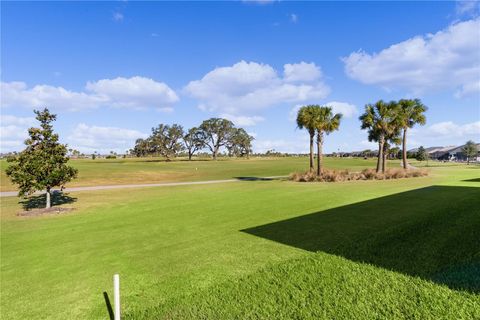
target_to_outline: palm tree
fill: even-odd
[[[400,125],[403,129],[402,148],[402,154],[403,168],[406,169],[408,168],[407,159],[407,149],[406,145],[407,137],[407,129],[412,127],[416,124],[424,125],[426,122],[426,118],[424,114],[428,108],[418,99],[402,99],[398,102],[399,108],[399,117]]]
[[[322,151],[323,147],[324,137],[325,133],[327,135],[336,130],[338,130],[342,116],[342,114],[332,114],[332,108],[327,106],[320,106],[316,105],[318,106],[314,106],[315,110],[315,127],[317,134],[317,176],[320,176],[321,172]]]
[[[314,148],[313,144],[315,134],[316,126],[315,106],[311,105],[303,106],[298,110],[297,117],[296,121],[298,128],[307,130],[309,134],[310,138],[310,166],[309,170],[312,171],[314,170],[313,149]]]
[[[385,171],[385,164],[384,153],[385,143],[392,139],[397,135],[399,126],[398,119],[398,106],[396,102],[384,102],[382,99],[373,104],[367,104],[365,107],[365,112],[359,118],[362,123],[361,128],[369,130],[369,135],[368,137],[369,141],[376,141],[379,145],[376,172]]]

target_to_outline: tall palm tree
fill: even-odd
[[[376,141],[379,145],[376,172],[385,171],[385,165],[384,152],[385,144],[388,140],[393,138],[399,127],[398,118],[398,106],[396,102],[384,102],[382,99],[373,104],[367,104],[365,107],[365,112],[359,118],[362,123],[361,128],[369,130],[369,135],[368,137],[369,141]]]
[[[408,168],[407,157],[407,129],[412,127],[416,124],[424,125],[426,122],[426,118],[424,114],[428,108],[418,99],[402,99],[398,102],[399,108],[399,117],[400,125],[403,130],[402,147],[402,154],[403,168],[406,169]]]
[[[333,114],[331,107],[325,106],[319,106],[314,106],[315,110],[315,127],[317,134],[317,176],[320,176],[321,172],[321,165],[323,153],[323,149],[324,135],[327,135],[336,130],[338,130],[342,116],[342,114]]]
[[[314,162],[313,157],[314,139],[316,127],[315,128],[316,121],[315,110],[315,106],[311,105],[303,106],[298,110],[297,117],[296,121],[298,128],[307,130],[309,134],[310,140],[310,161],[309,166],[310,164],[309,170],[312,171],[314,170]]]

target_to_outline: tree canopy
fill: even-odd
[[[471,158],[475,157],[478,153],[478,149],[477,146],[474,141],[470,140],[466,142],[462,149],[463,154],[466,156],[467,160],[467,164],[469,164]]]
[[[428,159],[428,154],[427,152],[423,146],[420,146],[417,151],[416,156],[416,160],[421,161],[429,160]]]
[[[165,124],[161,124],[152,129],[152,133],[147,139],[137,139],[133,149],[131,149],[131,153],[139,157],[150,155],[159,155],[164,156],[167,160],[178,155],[184,151],[187,151],[189,160],[191,160],[193,155],[198,151],[207,148],[212,152],[212,156],[215,160],[221,147],[225,147],[230,155],[237,156],[248,156],[252,151],[252,141],[255,139],[247,133],[243,128],[237,128],[231,121],[221,118],[212,118],[202,122],[201,126],[190,128],[186,133],[181,125],[175,124],[169,125]]]
[[[234,127],[234,123],[226,119],[220,118],[210,118],[210,119],[203,121],[199,128],[202,132],[205,138],[205,145],[209,148],[212,153],[213,159],[216,159],[220,147],[225,146],[231,137]]]
[[[21,152],[15,156],[8,159],[10,164],[6,171],[12,182],[19,186],[19,196],[29,195],[37,191],[46,190],[47,199],[45,204],[48,209],[51,205],[50,194],[53,187],[61,186],[62,190],[65,184],[73,179],[77,176],[78,170],[72,167],[67,165],[69,159],[67,155],[68,150],[66,145],[59,143],[59,136],[53,130],[52,122],[56,120],[56,115],[51,113],[47,108],[41,111],[35,110],[36,118],[40,123],[40,128],[33,127],[28,130],[29,137],[25,142],[26,148]]]
[[[398,105],[395,101],[385,102],[382,99],[373,104],[367,104],[365,107],[365,111],[359,118],[361,122],[361,129],[368,129],[368,140],[378,142],[379,147],[378,151],[377,172],[384,171],[386,167],[385,152],[385,143],[392,142],[396,143],[400,132],[399,109]]]

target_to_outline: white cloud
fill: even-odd
[[[332,107],[332,112],[335,113],[340,113],[342,114],[344,118],[350,118],[358,114],[358,110],[356,106],[345,102],[332,101],[327,103],[321,104],[323,105]],[[302,106],[303,105],[296,105],[290,110],[289,115],[289,120],[293,122],[297,120],[296,119],[298,111]]]
[[[284,80],[287,82],[308,82],[315,81],[321,78],[322,74],[320,67],[315,65],[315,63],[309,63],[302,62],[295,64],[284,64]]]
[[[456,12],[457,16],[465,16],[463,15],[470,16],[476,16],[480,10],[480,1],[476,0],[466,0],[462,1],[457,1],[456,4]]]
[[[179,101],[178,97],[174,91],[164,83],[154,81],[153,79],[136,76],[131,78],[126,78],[120,77],[113,79],[105,79],[94,82],[88,82],[86,86],[86,90],[93,92],[96,96],[105,97],[108,101],[109,105],[116,107],[137,108],[151,107],[159,103],[163,108],[165,104],[169,104]]]
[[[298,21],[298,15],[296,14],[292,14],[294,13],[290,14],[290,21],[293,23],[297,23]]]
[[[118,12],[114,12],[112,16],[112,19],[115,21],[119,22],[123,21],[124,17],[124,15],[122,13]]]
[[[24,140],[28,137],[28,129],[35,124],[35,119],[31,117],[19,117],[11,115],[1,115],[0,132],[0,152],[6,152],[21,149],[23,145]]]
[[[1,125],[11,125],[30,126],[34,124],[35,124],[35,118],[31,117],[19,117],[11,115],[1,115]]]
[[[480,78],[478,81],[474,81],[464,85],[459,89],[455,92],[455,96],[458,98],[477,93],[480,93]]]
[[[356,106],[352,104],[344,102],[332,101],[324,104],[328,106],[332,107],[332,111],[335,113],[340,113],[346,118],[350,118],[358,114],[358,110]]]
[[[301,141],[301,143],[296,139],[264,139],[260,140],[253,140],[253,148],[254,152],[263,153],[269,150],[274,150],[278,152],[287,153],[308,153],[308,143],[305,141]]]
[[[73,111],[106,106],[130,108],[171,108],[171,105],[179,100],[175,92],[163,82],[157,82],[152,79],[136,76],[137,77],[125,78],[120,77],[113,79],[105,79],[94,82],[88,82],[85,91],[79,92],[71,91],[63,88],[46,85],[39,85],[29,88],[25,82],[1,82],[0,87],[2,96],[1,103],[1,107],[24,107],[33,108],[48,107],[54,109],[63,109]]]
[[[425,129],[425,133],[431,136],[440,137],[444,137],[446,136],[460,138],[477,137],[475,138],[480,139],[480,121],[465,124],[461,125],[455,123],[451,121],[447,121],[434,124],[426,128]]]
[[[184,88],[187,93],[200,101],[199,108],[208,111],[216,111],[237,116],[251,116],[262,109],[286,103],[294,103],[314,101],[325,98],[331,90],[322,82],[320,68],[312,64],[301,63],[297,64],[288,64],[284,66],[284,77],[280,76],[270,65],[241,61],[232,66],[215,68],[199,80],[192,81]],[[301,74],[302,69],[307,74]]]
[[[227,114],[221,114],[220,117],[223,118],[227,119],[233,122],[236,126],[245,127],[249,126],[253,126],[260,122],[264,121],[264,118],[259,116],[238,116]]]
[[[345,64],[345,71],[348,76],[363,83],[379,85],[388,89],[404,88],[418,93],[444,89],[458,90],[457,96],[477,92],[480,70],[480,19],[475,19],[454,24],[436,33],[423,36],[418,36],[393,45],[377,53],[369,54],[363,51],[354,52],[342,59]]]
[[[139,138],[145,138],[149,135],[135,130],[114,127],[92,126],[83,123],[79,123],[73,130],[72,133],[68,136],[67,141],[70,147],[86,153],[92,153],[96,151],[100,153],[108,153],[112,151],[119,153],[123,153],[134,146],[135,140]]]

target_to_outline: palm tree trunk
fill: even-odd
[[[386,147],[385,149],[386,144],[384,144],[383,156],[382,163],[382,172],[385,173],[387,162],[387,152]]]
[[[317,134],[317,176],[320,176],[321,174],[322,169],[321,165],[323,153],[323,133],[319,132]]]
[[[46,208],[50,208],[51,206],[51,191],[50,187],[47,187],[46,190]]]
[[[310,134],[310,171],[313,172],[314,170],[314,138],[314,134]]]
[[[406,144],[407,136],[407,128],[404,128],[403,133],[402,150],[403,167],[406,171],[408,169],[407,156]]]
[[[383,153],[384,143],[384,139],[382,136],[379,140],[379,148],[377,162],[376,172],[379,173],[381,170],[383,166],[382,161],[383,163]]]

